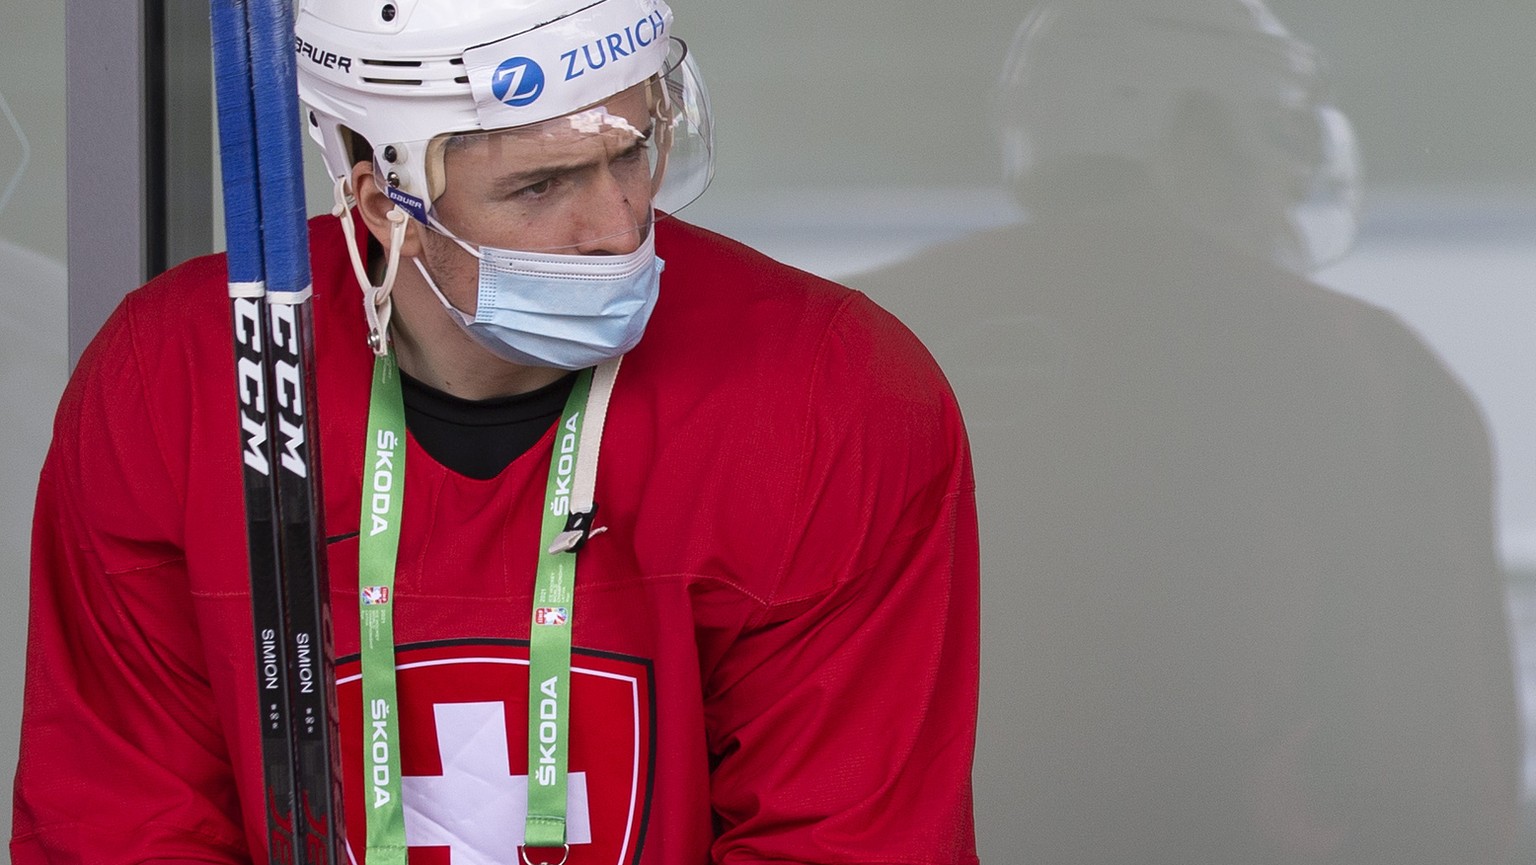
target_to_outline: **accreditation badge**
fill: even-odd
[[[400,647],[396,654],[401,785],[410,865],[474,865],[516,862],[523,837],[529,775],[528,731],[529,655],[525,641],[426,644]],[[653,755],[654,705],[650,663],[646,660],[575,648],[572,659],[567,835],[571,847],[569,865],[634,865],[639,861],[650,804]],[[388,754],[390,743],[363,742],[388,735],[383,724],[368,723],[384,706],[363,706],[359,663],[355,656],[337,663],[338,706],[341,720],[347,835],[352,862],[364,862],[365,812],[378,796],[390,796],[387,760],[370,763],[368,753]]]

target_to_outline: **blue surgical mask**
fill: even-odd
[[[432,291],[472,338],[495,355],[513,363],[573,370],[594,366],[628,352],[639,342],[657,299],[664,262],[654,254],[654,233],[650,233],[637,249],[626,255],[576,255],[522,252],[460,243],[480,261],[476,312],[472,316],[452,306],[418,258],[413,261]]]

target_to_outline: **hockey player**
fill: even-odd
[[[306,118],[337,184],[338,215],[311,222],[319,412],[350,858],[372,862],[373,838],[403,838],[412,863],[518,862],[542,819],[562,824],[565,862],[586,863],[975,863],[969,783],[977,678],[977,558],[971,469],[961,419],[943,378],[911,333],[866,299],[667,216],[701,192],[710,172],[708,102],[661,0],[424,0],[396,5],[314,0],[299,10],[297,45]],[[28,679],[12,849],[14,862],[265,861],[263,799],[224,262],[212,256],[188,262],[127,297],[84,356],[62,403],[37,502]],[[589,444],[570,427],[593,366],[612,385],[595,481],[596,519],[582,530],[572,600],[535,603],[544,515],[563,518],[581,489],[562,468]],[[546,626],[572,629],[566,694],[545,702],[540,639]],[[392,605],[392,654],[359,657],[364,612]],[[537,798],[559,749],[565,756],[563,803]],[[397,543],[396,567],[359,569],[359,552]],[[399,364],[401,394],[369,389],[375,368]],[[369,409],[401,408],[403,426],[371,422]],[[393,680],[393,697],[370,696],[380,677]]]

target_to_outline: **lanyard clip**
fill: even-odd
[[[538,863],[534,863],[529,857],[527,844],[519,847],[519,853],[524,865],[563,865],[567,862],[570,851],[570,844],[561,844],[561,848],[548,848],[551,849],[561,849],[561,858],[556,862],[550,862],[549,860],[541,858]]]
[[[557,554],[566,552],[577,553],[591,537],[606,531],[606,527],[593,528],[592,523],[598,508],[597,502],[593,502],[589,510],[583,512],[573,511],[569,514],[565,529],[557,535],[549,550],[549,554]]]

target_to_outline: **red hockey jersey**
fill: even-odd
[[[961,418],[942,374],[908,331],[863,296],[789,268],[708,232],[671,220],[658,225],[658,251],[668,264],[646,337],[626,359],[613,395],[597,476],[602,533],[581,553],[571,707],[571,865],[718,863],[974,863],[969,780],[978,666],[977,558],[973,482]],[[189,261],[126,298],[85,355],[62,401],[36,511],[26,704],[15,800],[14,862],[263,861],[265,837],[231,338],[222,258]],[[411,865],[515,862],[526,802],[527,646],[537,531],[553,440],[552,432],[490,481],[455,475],[409,441],[396,608],[404,792]],[[320,432],[351,856],[363,862],[357,551],[365,424],[371,367],[358,294],[335,219],[322,218],[311,225]]]

